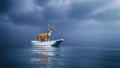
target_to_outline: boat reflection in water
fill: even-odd
[[[60,66],[63,65],[61,57],[63,56],[60,54],[61,52],[60,46],[59,48],[52,47],[50,46],[46,46],[40,45],[42,46],[34,46],[33,49],[33,56],[31,60],[33,63],[39,66],[41,67],[39,68],[50,68],[57,67],[59,64]]]

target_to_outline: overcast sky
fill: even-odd
[[[120,0],[0,0],[0,41],[3,42],[19,42],[17,41],[25,42],[25,41],[29,42],[29,41],[37,39],[37,35],[40,33],[44,33],[48,30],[47,29],[48,24],[55,25],[54,31],[52,34],[51,39],[55,39],[64,38],[66,42],[110,42],[117,43],[120,39]]]

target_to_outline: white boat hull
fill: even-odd
[[[50,46],[55,46],[55,47],[59,46],[62,41],[64,41],[64,39],[57,39],[59,40],[55,40],[49,41],[39,42],[35,40],[34,40],[30,42],[34,45],[39,45],[42,46],[40,45],[47,46],[45,45]]]

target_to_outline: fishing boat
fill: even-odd
[[[48,46],[59,47],[59,46],[61,43],[62,41],[63,43],[64,39],[59,39],[57,40],[45,41],[37,42],[39,41],[35,40],[31,41],[32,44],[36,46]]]

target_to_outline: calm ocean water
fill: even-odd
[[[0,68],[120,68],[120,46],[118,45],[91,45],[73,44],[69,44],[71,45],[65,44],[61,44],[59,48],[43,46],[37,47],[39,46],[34,46],[31,44],[22,44],[12,43],[14,44],[10,44],[5,47],[1,47],[0,52],[1,57],[0,62]]]

